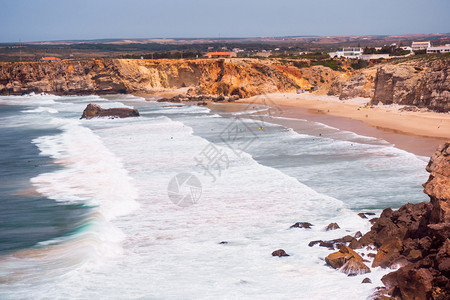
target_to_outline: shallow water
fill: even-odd
[[[397,207],[406,202],[418,202],[427,200],[420,184],[426,180],[425,161],[384,141],[337,130],[314,122],[305,122],[301,134],[282,126],[244,118],[241,112],[213,113],[207,108],[193,106],[173,107],[131,96],[119,95],[110,96],[62,97],[47,95],[0,97],[1,157],[3,176],[0,194],[0,298],[11,299],[27,298],[32,291],[34,298],[105,298],[180,299],[243,298],[360,299],[369,296],[386,271],[377,269],[368,275],[374,283],[361,285],[362,276],[350,277],[325,266],[323,258],[331,252],[324,248],[306,246],[310,240],[335,238],[369,229],[371,224],[357,216],[357,212],[369,210],[378,213],[387,206]],[[106,119],[78,120],[87,103],[96,103],[104,107],[136,107],[141,113],[141,117],[129,119]],[[176,175],[185,173],[196,176],[201,185],[182,186],[180,191],[174,191],[169,183]],[[188,195],[196,204],[180,206],[174,204],[168,194],[168,187],[170,193]],[[297,221],[309,221],[315,225],[312,230],[288,229]],[[284,248],[292,256],[284,258],[271,257],[271,251]],[[328,232],[322,230],[330,222],[338,222],[342,229]],[[329,130],[327,137],[316,137],[317,130]]]

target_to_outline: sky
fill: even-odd
[[[246,37],[318,35],[323,36],[361,35],[373,35],[450,33],[450,0],[306,0],[220,0],[76,0],[0,0],[0,42],[107,39],[112,38],[151,38]]]

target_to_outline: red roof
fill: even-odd
[[[233,52],[210,52],[204,55],[207,56],[225,56],[232,55],[235,53]]]
[[[54,57],[42,57],[41,60],[62,60],[60,58]]]

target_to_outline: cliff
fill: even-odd
[[[39,93],[43,92],[57,94],[105,94],[118,93],[149,92],[160,89],[190,87],[200,94],[248,97],[259,94],[279,92],[293,92],[298,88],[308,84],[307,81],[302,80],[297,68],[274,63],[266,63],[255,60],[211,60],[207,59],[191,60],[136,60],[114,59],[101,59],[79,61],[20,63],[0,63],[0,94],[7,95],[14,95],[33,92]]]
[[[151,60],[104,59],[54,62],[0,63],[0,95],[18,95],[29,92],[60,94],[101,94],[147,92],[164,89],[173,89],[185,87],[191,88],[195,94],[218,96],[232,96],[247,97],[262,94],[280,92],[295,92],[297,88],[308,89],[314,86],[318,87],[318,94],[336,95],[342,100],[357,97],[369,98],[371,103],[411,105],[442,112],[450,112],[450,58],[442,57],[438,59],[417,59],[398,63],[390,62],[356,71],[347,66],[347,71],[339,72],[320,65],[303,68],[298,68],[291,63],[272,60],[243,59]]]
[[[423,107],[440,112],[446,112],[450,111],[450,60],[448,57],[440,59],[429,59],[415,60],[398,63],[386,63],[380,66],[375,66],[343,76],[337,77],[326,91],[330,95],[336,95],[342,100],[357,97],[365,97],[371,99],[370,103],[374,105],[379,103],[386,104],[390,104],[411,105],[419,107]]]

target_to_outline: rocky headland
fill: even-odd
[[[370,219],[372,226],[370,231],[363,235],[348,236],[330,241],[311,241],[310,246],[318,245],[332,249],[339,248],[338,252],[332,253],[325,258],[327,264],[351,276],[372,272],[369,267],[398,268],[381,279],[385,286],[378,288],[372,299],[450,299],[450,142],[440,146],[431,158],[426,169],[430,174],[429,178],[424,185],[424,191],[430,198],[430,202],[425,202],[414,204],[409,203],[404,205],[396,211],[388,208],[383,211],[379,218]],[[364,249],[376,250],[376,254],[370,255],[373,259],[370,266],[370,260],[364,259],[353,250]],[[364,219],[366,214],[360,214]]]
[[[325,66],[297,67],[291,61],[273,60],[242,59],[151,60],[113,59],[80,60],[53,62],[0,63],[0,95],[20,95],[26,93],[48,93],[61,95],[132,93],[156,93],[161,90],[185,88],[190,92],[174,100],[208,101],[225,97],[227,99],[244,98],[262,94],[277,93],[294,93],[299,89],[308,90],[313,89],[317,95],[336,95],[342,100],[358,97],[369,98],[370,104],[394,104],[409,105],[441,112],[450,112],[450,57],[444,57],[437,59],[421,59],[383,63],[359,70],[348,67],[335,71]]]

